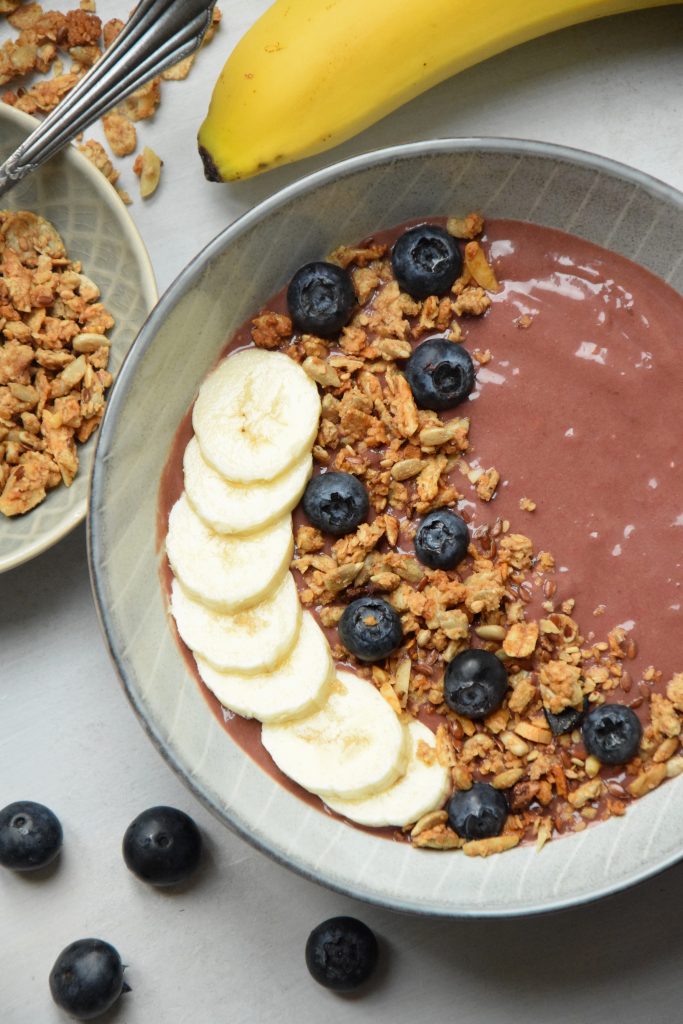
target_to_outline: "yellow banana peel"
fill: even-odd
[[[229,57],[216,84],[207,116],[197,136],[207,178],[219,181],[242,179],[333,147],[357,133],[417,95],[467,67],[525,41],[580,22],[622,12],[665,5],[669,0],[483,0],[478,5],[465,0],[276,0],[244,36]]]

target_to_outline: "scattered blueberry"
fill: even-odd
[[[503,828],[509,812],[509,807],[507,799],[503,792],[486,783],[474,783],[469,790],[456,792],[451,798],[447,806],[448,822],[451,828],[462,838],[468,841],[491,837],[499,835]]]
[[[420,562],[434,569],[451,569],[458,565],[466,555],[469,543],[469,532],[467,524],[460,516],[446,508],[431,511],[422,521],[415,535],[414,544],[416,555]]]
[[[388,602],[380,598],[368,596],[356,599],[347,606],[339,622],[339,636],[344,647],[361,661],[375,661],[385,658],[400,646],[403,636],[400,617]]]
[[[422,224],[407,230],[397,240],[392,251],[392,267],[400,289],[416,299],[423,299],[431,295],[441,295],[449,289],[462,271],[462,256],[457,242],[444,228],[434,225]]]
[[[351,917],[341,916],[326,920],[312,930],[306,944],[305,955],[307,968],[314,979],[324,987],[338,991],[348,991],[356,988],[365,982],[374,971],[378,958],[378,945],[374,933],[363,922]]]
[[[363,484],[353,475],[345,472],[325,472],[314,477],[309,481],[303,496],[303,510],[308,519],[319,529],[335,536],[341,536],[353,532],[360,523],[366,519],[369,509],[369,500],[367,491]]]
[[[19,801],[8,805],[0,811],[0,865],[18,871],[28,871],[42,868],[55,859],[62,845],[63,836],[61,824],[53,812],[42,804],[31,801]]]
[[[553,735],[557,736],[571,732],[579,726],[583,717],[583,711],[572,707],[569,707],[556,714],[552,713],[544,708],[545,715]]]
[[[474,720],[482,720],[502,705],[508,686],[508,678],[506,670],[501,661],[493,654],[485,650],[469,649],[460,653],[448,664],[444,679],[444,688],[445,700],[449,707],[457,713]]]
[[[620,704],[605,704],[594,707],[585,717],[582,728],[583,739],[587,751],[605,764],[625,764],[637,754],[642,734],[642,728],[639,718],[631,708]]]
[[[475,380],[474,365],[468,351],[461,345],[443,338],[434,338],[423,342],[413,352],[405,365],[405,374],[417,405],[421,409],[443,410],[453,408],[465,399],[473,389]]]
[[[123,857],[128,868],[143,881],[159,886],[171,885],[185,881],[194,873],[199,864],[202,847],[201,833],[192,818],[176,808],[165,806],[157,806],[145,810],[134,819],[125,832],[122,847]]]
[[[331,337],[339,333],[349,321],[356,303],[356,298],[350,274],[335,264],[320,261],[305,264],[294,274],[287,291],[287,303],[293,323],[299,331],[325,337]]]
[[[98,939],[88,938],[73,942],[60,953],[49,976],[50,991],[56,1004],[78,1020],[90,1020],[106,1012],[128,988],[123,979],[124,970],[118,951],[108,943]]]

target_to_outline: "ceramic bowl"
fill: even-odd
[[[553,910],[594,899],[637,882],[678,860],[683,852],[683,816],[673,810],[683,796],[683,778],[673,780],[629,809],[627,815],[548,844],[540,854],[526,846],[486,860],[416,849],[352,828],[308,806],[276,783],[232,742],[209,710],[176,645],[160,580],[163,552],[156,543],[159,479],[176,430],[230,333],[286,282],[296,267],[337,247],[411,218],[481,209],[488,217],[513,217],[567,230],[636,260],[683,292],[683,195],[652,178],[601,158],[544,144],[497,139],[460,139],[408,145],[358,157],[316,173],[273,196],[225,230],[192,261],[153,311],[118,379],[99,438],[89,517],[89,549],[96,599],[109,646],[129,698],[156,746],[187,784],[219,818],[259,848],[305,876],[337,890],[394,909],[434,915],[503,916]]]
[[[116,374],[141,325],[157,299],[155,279],[145,247],[124,205],[112,186],[75,148],[69,147],[63,153],[13,188],[0,202],[0,209],[25,209],[40,214],[53,223],[64,240],[69,257],[82,262],[84,270],[100,287],[104,302],[115,318],[117,324],[109,334],[112,342],[109,369]],[[25,515],[10,519],[0,516],[0,572],[10,569],[38,555],[62,538],[85,517],[89,479],[96,445],[95,437],[79,447],[80,466],[73,484],[68,488],[62,485],[50,492],[44,502]],[[33,131],[37,122],[31,117],[0,102],[0,163]]]

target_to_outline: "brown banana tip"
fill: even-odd
[[[206,148],[200,144],[198,148],[204,169],[204,173],[207,180],[213,182],[222,182],[223,179],[212,157]]]

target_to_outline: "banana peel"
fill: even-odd
[[[206,119],[199,130],[198,141],[207,179],[214,181],[238,180],[326,150],[368,127],[406,102],[463,69],[525,41],[580,22],[637,9],[663,6],[671,0],[485,0],[477,6],[463,0],[314,0],[276,0],[242,38],[226,62],[216,84]]]

